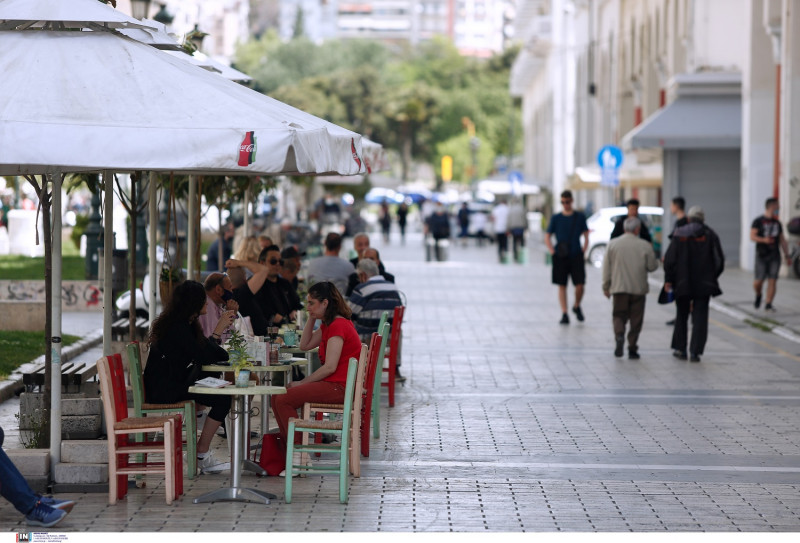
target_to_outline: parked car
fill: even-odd
[[[589,229],[589,247],[587,253],[587,261],[595,267],[601,268],[607,245],[616,222],[624,219],[627,215],[627,207],[623,206],[602,208],[596,212],[587,219],[587,225]],[[664,211],[662,207],[639,206],[639,217],[648,228],[653,240],[653,246],[656,253],[660,257],[661,243],[662,220]]]

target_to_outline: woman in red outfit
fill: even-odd
[[[287,438],[288,422],[290,418],[299,416],[298,411],[306,402],[343,404],[347,375],[347,361],[352,357],[358,359],[361,351],[361,341],[350,318],[351,312],[348,305],[334,284],[326,281],[314,284],[309,290],[307,298],[307,307],[309,318],[304,328],[300,341],[300,348],[306,351],[318,346],[321,367],[302,380],[287,384],[287,394],[272,396],[272,407],[282,438]],[[301,443],[301,434],[296,433],[294,437],[295,443]],[[322,320],[321,326],[314,331],[316,319]]]

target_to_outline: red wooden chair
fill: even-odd
[[[169,505],[183,494],[183,469],[181,432],[182,418],[180,414],[157,417],[128,417],[127,398],[123,367],[120,353],[99,358],[97,365],[108,436],[109,478],[109,503],[114,504],[128,493],[128,475],[145,474],[164,474],[165,480],[166,501]],[[136,442],[136,435],[144,433],[162,433],[163,441],[152,441]],[[151,461],[146,458],[148,454],[163,455],[163,461]],[[131,462],[130,455],[143,455],[143,460]]]
[[[389,361],[388,367],[383,368],[384,373],[388,372],[388,377],[387,382],[382,382],[380,386],[388,388],[389,400],[389,407],[394,407],[395,385],[397,359],[399,352],[402,329],[402,322],[405,310],[405,306],[395,306],[391,324],[391,336],[389,342],[389,349],[385,356]]]

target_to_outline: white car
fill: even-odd
[[[587,219],[587,225],[589,229],[589,247],[587,253],[587,260],[595,267],[601,267],[608,242],[617,220],[624,219],[627,215],[627,206],[602,208]],[[660,254],[661,241],[662,221],[664,211],[662,207],[640,206],[638,211],[640,217],[647,226],[653,240],[653,245],[657,255]]]

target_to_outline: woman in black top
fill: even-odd
[[[207,454],[212,438],[230,410],[230,398],[222,396],[188,393],[188,387],[203,376],[199,371],[200,366],[228,360],[228,354],[219,344],[220,334],[230,326],[234,318],[234,311],[224,312],[210,337],[204,337],[197,317],[206,313],[206,293],[202,284],[195,281],[186,281],[175,288],[170,302],[152,324],[148,340],[150,350],[144,372],[145,398],[147,403],[175,403],[189,398],[212,408],[196,446],[201,467],[211,462],[211,455]]]

